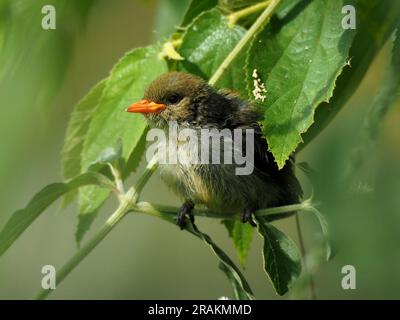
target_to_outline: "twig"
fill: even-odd
[[[237,22],[238,21],[243,18],[255,13],[264,9],[269,5],[270,1],[271,0],[268,0],[263,2],[255,4],[249,7],[247,7],[241,10],[231,13],[228,17],[228,26],[232,28]]]
[[[304,241],[301,229],[300,220],[299,214],[297,212],[295,215],[296,227],[298,235],[300,247],[301,254],[304,260],[306,256],[306,253]],[[314,280],[313,277],[312,273],[311,271],[309,275],[309,279],[311,298],[312,300],[316,300],[316,296]]]
[[[287,213],[310,210],[313,208],[312,199],[310,198],[300,203],[291,205],[270,208],[258,210],[253,214],[257,217],[264,217],[279,216]],[[146,202],[139,202],[132,206],[132,211],[151,215],[155,216],[159,216],[161,211],[164,214],[175,216],[179,209],[179,207],[157,204],[153,204]],[[240,215],[233,213],[227,213],[215,212],[211,210],[205,209],[194,209],[193,214],[200,217],[223,219],[238,219]]]
[[[97,233],[79,250],[71,258],[62,268],[57,274],[56,279],[56,284],[59,285],[72,270],[88,255],[126,215],[126,214],[130,212],[132,205],[136,203],[139,195],[144,186],[156,169],[158,165],[157,159],[154,158],[148,165],[135,187],[131,188],[124,197],[121,198],[119,207],[109,218]],[[43,289],[37,294],[36,299],[45,299],[52,291],[47,289]]]
[[[240,52],[244,47],[256,33],[261,26],[273,15],[274,11],[280,2],[282,0],[272,0],[268,6],[258,18],[235,47],[230,53],[219,67],[212,77],[210,78],[209,83],[211,85],[215,85],[217,81],[218,81],[225,71]]]

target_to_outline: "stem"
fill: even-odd
[[[57,286],[61,283],[70,272],[98,245],[115,226],[125,215],[128,211],[128,203],[125,203],[118,208],[110,217],[107,221],[98,232],[94,235],[92,239],[85,244],[82,248],[75,253],[72,257],[61,269],[57,274],[56,280]],[[46,298],[53,291],[46,289],[42,289],[38,294],[35,299],[41,300]]]
[[[257,12],[264,9],[269,5],[270,1],[270,0],[264,2],[258,3],[233,13],[228,16],[228,26],[231,28],[241,19]]]
[[[174,48],[179,47],[182,43],[183,42],[182,38],[178,38],[180,39],[172,40],[171,43]]]
[[[136,193],[139,195],[149,179],[156,170],[158,167],[158,158],[154,156],[150,161],[147,166],[142,175],[139,179],[135,187]]]
[[[83,247],[79,249],[65,265],[61,269],[57,274],[56,280],[56,284],[59,285],[72,270],[87,256],[130,211],[133,205],[136,203],[141,191],[158,166],[157,159],[153,158],[149,163],[135,187],[132,187],[124,196],[120,198],[120,204],[118,208],[109,218],[101,228]],[[36,299],[45,299],[53,290],[43,289],[37,294]]]
[[[299,239],[301,255],[302,255],[303,259],[303,261],[306,256],[306,253],[305,248],[304,241],[301,229],[300,220],[299,214],[297,212],[295,215],[296,223],[296,227]],[[310,272],[309,275],[309,279],[311,298],[312,300],[316,300],[316,296],[314,280],[312,274],[312,272]]]
[[[265,22],[273,15],[274,11],[280,2],[282,0],[271,0],[268,6],[258,18],[255,22],[226,58],[214,74],[210,79],[209,82],[210,85],[215,85],[216,83],[225,71],[240,52],[243,48],[250,40],[255,34],[262,25]]]
[[[153,204],[146,202],[139,202],[132,206],[132,211],[159,217],[162,215],[170,215],[175,217],[180,208],[173,206],[163,205],[157,204]],[[289,205],[258,210],[253,214],[257,217],[261,217],[272,216],[292,212],[311,210],[313,207],[310,199],[308,199],[298,204]],[[239,217],[238,214],[226,213],[217,212],[205,209],[194,209],[192,213],[196,216],[211,218],[224,219],[236,219]]]
[[[114,167],[111,163],[107,163],[113,176],[115,181],[116,187],[118,191],[121,195],[125,194],[125,191],[123,182],[119,170]]]

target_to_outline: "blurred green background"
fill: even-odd
[[[163,40],[177,24],[188,1],[90,0],[82,1],[0,0],[0,215],[0,228],[15,210],[24,206],[35,193],[48,183],[61,180],[60,152],[69,115],[74,105],[93,85],[106,76],[113,65],[129,49]],[[313,179],[316,198],[322,203],[320,210],[329,218],[333,244],[337,252],[333,261],[322,265],[315,275],[317,297],[321,299],[400,298],[400,120],[399,104],[393,107],[382,121],[376,143],[367,145],[359,133],[384,76],[389,57],[390,43],[379,55],[361,86],[345,108],[325,131],[297,156],[298,162],[306,161],[317,171]],[[218,270],[216,258],[202,242],[174,226],[151,217],[132,214],[123,221],[72,273],[50,297],[54,299],[215,299],[221,296],[233,297],[224,274]],[[58,203],[49,208],[0,259],[0,299],[29,299],[40,289],[42,265],[50,264],[60,268],[77,249],[74,237],[77,220],[75,204],[60,212]],[[261,242],[255,234],[245,273],[258,299],[278,299],[262,269]],[[147,201],[178,205],[179,201],[155,175],[145,189],[142,198]],[[199,226],[234,258],[235,253],[226,231],[218,221],[198,218]],[[303,214],[301,220],[307,248],[313,247],[320,237],[318,225],[311,215]],[[44,31],[41,27],[41,6],[54,3],[57,11],[57,30]],[[341,289],[341,267],[348,264],[354,265],[357,272],[357,290]],[[110,199],[86,237],[87,240],[114,209],[116,202]],[[275,224],[297,241],[294,217]],[[352,155],[359,146],[366,146],[360,163],[352,163]],[[304,184],[308,186],[308,180],[300,174]],[[307,290],[301,297],[308,297]]]

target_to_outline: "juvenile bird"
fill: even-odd
[[[241,213],[242,221],[253,224],[252,215],[256,210],[276,206],[298,203],[302,195],[302,191],[298,181],[294,174],[292,160],[288,161],[284,168],[279,171],[258,123],[261,118],[260,112],[250,103],[241,99],[230,91],[222,90],[217,91],[201,78],[190,74],[179,72],[171,72],[162,75],[152,82],[145,92],[142,100],[128,107],[127,112],[143,113],[149,122],[150,127],[162,129],[168,137],[169,121],[175,121],[179,129],[191,128],[200,135],[202,129],[215,129],[220,130],[227,129],[231,132],[236,129],[254,129],[254,169],[250,175],[236,175],[237,163],[188,163],[160,164],[162,180],[185,200],[177,215],[176,222],[182,229],[187,215],[193,220],[192,211],[196,205],[203,205],[214,211],[220,212]],[[192,142],[178,142],[177,153],[181,155],[193,152]],[[210,150],[211,154],[219,151],[222,160],[224,151],[220,150]],[[241,146],[245,150],[246,140]],[[238,152],[237,148],[232,152]]]

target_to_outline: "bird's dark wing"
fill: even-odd
[[[276,205],[285,205],[299,202],[303,194],[300,184],[295,175],[294,171],[293,158],[291,157],[283,168],[279,170],[272,153],[268,151],[268,144],[258,123],[262,118],[262,113],[252,104],[239,98],[238,94],[228,90],[220,90],[219,94],[225,97],[231,105],[235,106],[236,111],[228,116],[225,125],[232,129],[237,128],[245,129],[247,128],[254,129],[254,158],[255,174],[258,174],[261,178],[270,179],[282,190],[282,200]],[[245,142],[242,145],[242,154],[245,154]],[[246,141],[244,136],[242,141]],[[245,130],[242,134],[245,135]]]
[[[258,124],[254,124],[250,127],[254,129],[254,165],[256,174],[264,175],[279,186],[283,193],[282,201],[278,205],[285,205],[299,202],[303,194],[303,192],[299,182],[294,173],[294,163],[293,158],[289,159],[284,167],[280,171],[272,154],[268,149],[268,144],[259,125]]]

